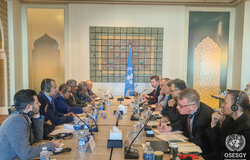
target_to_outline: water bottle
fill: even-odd
[[[131,138],[130,136],[130,132],[128,131],[124,141],[124,147],[129,147],[130,143],[130,139],[131,141],[130,137]]]
[[[154,160],[154,152],[150,145],[150,142],[146,142],[146,145],[143,152],[143,160]]]
[[[219,96],[221,96],[222,92],[221,93],[221,89],[219,89]]]
[[[80,131],[79,137],[78,140],[78,151],[81,152],[85,152],[87,148],[86,145],[87,147],[86,142],[86,137],[84,131]]]
[[[147,112],[147,116],[149,116],[151,112],[150,107],[148,107]]]
[[[226,90],[224,90],[223,95],[225,97],[227,93]]]
[[[84,133],[87,137],[89,134],[89,126],[88,125],[84,125]]]
[[[97,121],[98,116],[98,112],[95,108],[93,115],[95,120]]]
[[[100,104],[99,112],[99,116],[102,117],[102,112],[103,114],[102,110],[103,112],[104,108],[103,104]]]
[[[105,111],[103,109],[102,114],[102,118],[105,119],[107,118],[107,115]]]
[[[40,153],[40,160],[49,160],[49,156],[50,154],[48,150],[47,151],[47,147],[42,147],[42,151]]]
[[[134,125],[131,135],[132,133],[132,135],[134,139],[137,134],[137,125],[135,123]]]
[[[81,126],[80,121],[77,117],[74,119],[74,126],[73,124],[74,132],[74,137],[77,138],[78,138],[79,132],[81,130]]]
[[[133,138],[135,138],[139,131],[140,131],[138,127],[139,127],[139,123],[136,123],[133,128],[132,133],[131,133]],[[141,142],[140,134],[135,140],[133,146],[136,147],[140,147],[141,145],[140,141]]]
[[[108,110],[110,110],[110,107],[111,103],[109,98],[107,101]]]

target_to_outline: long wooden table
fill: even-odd
[[[111,150],[110,148],[107,148],[107,140],[109,139],[109,135],[110,131],[115,124],[116,120],[113,114],[114,114],[114,110],[117,110],[117,108],[120,103],[115,99],[111,100],[111,105],[110,109],[106,108],[107,119],[98,118],[98,126],[99,131],[98,132],[94,132],[96,145],[94,152],[78,152],[77,147],[78,149],[78,143],[77,139],[73,138],[68,140],[63,140],[64,146],[65,147],[69,147],[72,149],[71,152],[62,153],[57,155],[53,155],[52,154],[51,159],[65,160],[81,159],[96,160],[105,160],[109,159]],[[131,100],[132,102],[132,97],[131,99],[123,101],[122,104],[128,106],[128,111],[126,115],[123,115],[123,119],[119,120],[119,123],[118,128],[123,131],[122,132],[123,136],[123,140],[124,140],[126,136],[128,131],[132,131],[135,121],[130,121],[130,117],[132,113],[132,109],[129,107]],[[114,148],[113,151],[112,155],[112,159],[117,160],[124,159],[124,148]],[[139,159],[142,160],[143,158],[143,148],[141,147],[136,147],[136,149],[138,149],[139,153]],[[146,137],[145,136],[144,141],[145,143],[145,140],[159,140],[156,138],[152,138]],[[170,159],[169,155],[165,153],[163,159],[166,160]],[[204,158],[200,157],[201,160]]]

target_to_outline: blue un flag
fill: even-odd
[[[133,68],[132,53],[131,45],[129,45],[129,53],[127,66],[127,70],[125,84],[125,89],[124,96],[133,96],[134,86],[134,75]]]

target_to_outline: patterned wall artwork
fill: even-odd
[[[229,12],[190,12],[189,18],[189,39],[188,62],[188,74],[187,81],[189,87],[193,87],[195,89],[199,92],[201,97],[201,101],[205,103],[214,108],[218,108],[220,105],[218,100],[211,97],[211,95],[218,95],[220,88],[223,92],[226,88],[227,78],[227,61],[228,49],[229,27],[229,19],[230,15]]]
[[[162,65],[163,43],[163,28],[139,27],[94,27],[90,27],[90,79],[95,82],[125,82],[127,60],[129,49],[129,43],[132,47],[134,74],[135,82],[148,82],[152,75],[162,75]]]
[[[0,106],[6,106],[10,100],[9,97],[9,93],[10,89],[8,84],[6,84],[5,79],[6,77],[8,82],[9,80],[9,59],[8,40],[8,24],[7,5],[7,1],[3,0],[0,0],[0,20],[1,24],[0,29],[1,42],[0,54],[3,54],[1,55],[0,56],[1,61],[0,64],[0,85],[1,83],[0,92],[0,102],[1,100]],[[7,95],[7,98],[8,102],[5,101],[5,95]],[[7,94],[5,93],[6,89],[8,93]],[[8,75],[7,76],[7,77],[4,76]],[[7,90],[6,88],[7,86]],[[6,72],[8,73],[5,73]]]

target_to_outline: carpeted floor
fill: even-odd
[[[9,115],[0,115],[0,123],[2,123],[8,116]]]

